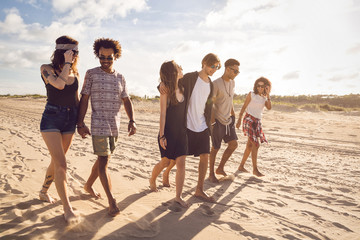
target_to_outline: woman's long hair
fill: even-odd
[[[178,101],[176,97],[176,91],[175,93],[176,88],[178,73],[179,69],[177,65],[174,61],[167,61],[169,62],[165,62],[161,65],[160,72],[160,79],[162,83],[166,86],[169,92],[168,96],[171,105],[174,105],[178,103]],[[183,93],[183,89],[179,88],[181,93]]]
[[[54,70],[62,71],[61,70],[61,66],[63,66],[65,59],[64,54],[67,50],[60,49],[56,49],[53,54],[51,58],[51,60]],[[78,41],[68,36],[62,36],[57,39],[56,40],[56,44],[78,44]],[[71,66],[71,70],[77,75],[78,73],[77,66],[77,62],[78,56],[76,56]]]

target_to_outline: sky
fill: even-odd
[[[0,94],[37,94],[46,95],[45,87],[40,77],[40,65],[49,62],[55,47],[55,39],[63,35],[68,35],[79,41],[79,56],[78,67],[80,75],[80,89],[87,69],[99,66],[99,61],[95,58],[92,48],[94,40],[103,37],[117,39],[122,45],[122,56],[114,64],[114,68],[126,78],[129,93],[140,97],[158,95],[156,87],[159,82],[159,70],[162,63],[169,60],[175,60],[183,69],[183,73],[200,71],[202,58],[209,53],[214,53],[220,58],[222,65],[228,58],[236,58],[240,63],[240,73],[235,79],[235,94],[245,94],[251,91],[256,79],[263,76],[273,82],[272,95],[303,95],[332,94],[337,95],[360,94],[360,0],[172,0],[4,0],[0,0]],[[224,66],[211,77],[212,81],[221,77],[224,71]]]

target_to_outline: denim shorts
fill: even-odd
[[[47,103],[43,112],[41,121],[40,126],[40,132],[59,132],[63,134],[71,134],[75,132],[77,119],[77,107],[73,106],[69,107],[65,106],[60,106],[49,103]]]

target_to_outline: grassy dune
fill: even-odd
[[[287,109],[292,110],[321,111],[360,111],[360,94],[351,94],[347,95],[340,96],[334,95],[311,95],[289,96],[279,96],[275,95],[271,96],[274,109]],[[9,94],[5,95],[0,95],[0,97],[15,98],[46,98],[46,96],[41,95],[37,94],[25,95],[12,95]],[[135,101],[158,101],[160,97],[156,96],[155,98],[150,98],[146,96],[142,97],[131,95],[131,98]],[[246,94],[240,95],[235,94],[234,99],[234,104],[238,106],[242,105],[246,97]]]

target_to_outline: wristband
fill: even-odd
[[[137,123],[133,120],[129,120],[129,123]]]
[[[158,139],[165,139],[165,135],[163,135]]]
[[[69,62],[65,62],[64,65],[68,64],[71,65],[73,63]]]

